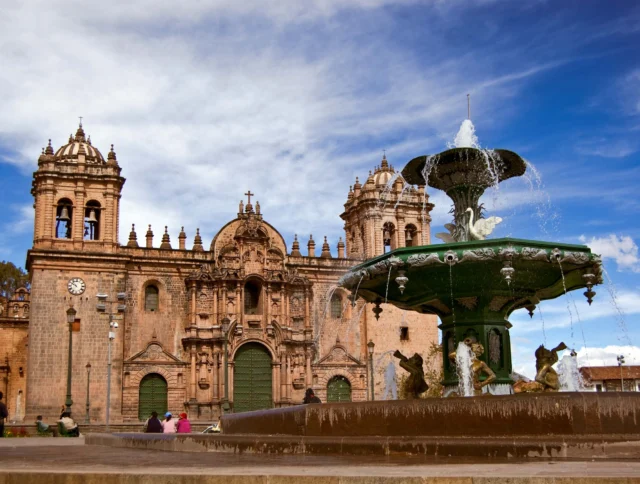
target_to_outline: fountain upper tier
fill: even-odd
[[[450,149],[436,155],[425,155],[414,158],[408,163],[402,171],[402,175],[408,183],[418,185],[425,185],[425,167],[428,161],[432,164],[433,169],[428,170],[428,185],[446,192],[458,186],[477,186],[485,189],[497,183],[513,177],[522,176],[526,169],[526,163],[519,155],[511,151],[502,149],[488,150],[483,150],[475,148],[463,147]]]

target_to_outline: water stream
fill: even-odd
[[[456,371],[458,378],[458,392],[460,396],[469,397],[474,396],[474,391],[472,367],[473,361],[475,358],[470,346],[462,342],[458,344],[456,351]]]
[[[573,324],[573,313],[572,313],[569,299],[567,296],[567,291],[565,278],[563,269],[560,261],[558,256],[557,260],[559,266],[562,278],[562,282],[566,301],[567,303],[567,307],[569,314],[570,322],[571,344],[572,347],[575,347],[574,329]]]
[[[584,384],[578,368],[577,355],[573,351],[570,353],[565,352],[565,353],[558,365],[558,372],[560,387],[560,391],[567,392],[575,392],[584,390]]]

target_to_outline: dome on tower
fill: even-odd
[[[389,165],[385,155],[384,155],[380,166],[375,169],[373,177],[373,180],[376,186],[385,186],[393,179],[397,178],[395,170],[391,167]]]
[[[77,162],[79,155],[84,154],[86,163],[105,164],[105,159],[98,149],[92,146],[90,137],[86,137],[81,122],[75,135],[75,137],[70,136],[67,144],[62,146],[55,152],[54,157],[56,161],[73,162]]]

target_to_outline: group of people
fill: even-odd
[[[147,433],[165,433],[169,434],[174,433],[191,433],[191,425],[186,413],[183,412],[179,414],[179,420],[174,419],[171,412],[166,412],[164,420],[160,421],[157,412],[154,411],[144,425],[144,431]]]

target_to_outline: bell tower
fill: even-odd
[[[90,136],[86,136],[81,121],[75,135],[71,135],[67,143],[54,152],[50,139],[38,160],[38,168],[34,173],[31,192],[35,199],[34,248],[44,248],[66,250],[114,251],[118,244],[119,207],[121,192],[125,179],[119,175],[121,171],[112,145],[106,161],[100,151],[92,145]]]
[[[350,189],[341,218],[345,221],[345,232],[347,244],[347,257],[365,259],[371,258],[401,247],[430,244],[430,212],[433,208],[423,185],[416,188],[407,184],[402,177],[389,163],[385,154],[379,165],[370,173],[365,183],[361,184],[358,177]]]

